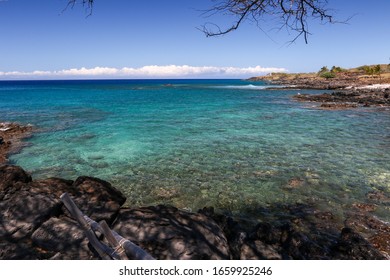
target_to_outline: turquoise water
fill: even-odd
[[[290,98],[298,91],[270,89],[264,84],[235,80],[123,80],[119,81],[80,81],[0,82],[0,121],[14,121],[33,124],[38,130],[21,153],[13,155],[11,161],[32,173],[34,178],[60,177],[74,179],[81,175],[98,177],[109,181],[124,192],[128,198],[128,205],[145,205],[163,203],[194,210],[208,205],[235,214],[254,215],[258,209],[277,205],[310,204],[321,210],[331,210],[341,217],[355,203],[366,203],[366,192],[374,190],[390,191],[390,111],[373,109],[326,111],[313,108],[311,104],[297,103]],[[380,205],[374,213],[389,222],[390,211],[388,205]],[[288,186],[292,178],[299,182],[297,189]]]

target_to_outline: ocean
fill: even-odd
[[[109,181],[126,195],[128,206],[166,204],[194,211],[211,205],[220,211],[243,217],[257,217],[261,211],[283,205],[308,205],[320,211],[332,211],[340,221],[353,205],[368,203],[367,193],[374,191],[390,192],[390,111],[372,108],[362,108],[346,110],[319,110],[312,104],[295,102],[292,98],[293,94],[317,91],[288,90],[273,88],[262,82],[235,80],[86,80],[80,81],[0,81],[0,121],[14,121],[35,126],[36,131],[21,152],[10,157],[10,161],[31,173],[34,179],[60,177],[73,180],[82,175],[97,177]],[[390,206],[385,203],[378,203],[373,214],[390,223]]]

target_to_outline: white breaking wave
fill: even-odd
[[[216,88],[220,88],[237,89],[255,90],[261,90],[271,88],[281,87],[282,86],[272,85],[266,85],[268,86],[262,85],[256,85],[251,84],[247,85],[235,85],[219,86]]]

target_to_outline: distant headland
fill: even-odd
[[[318,102],[320,108],[327,109],[338,109],[375,106],[382,107],[390,107],[390,64],[380,64],[376,65],[367,65],[349,69],[345,69],[337,66],[330,68],[324,66],[316,73],[272,73],[265,76],[253,77],[248,80],[253,81],[264,81],[273,84],[286,86],[287,89],[303,89],[332,90],[332,92],[328,92],[321,94],[298,94],[294,96],[294,99],[305,102]]]

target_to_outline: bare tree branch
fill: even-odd
[[[261,27],[260,20],[266,21],[278,19],[280,28],[287,28],[288,31],[292,31],[297,34],[292,43],[302,36],[307,44],[309,34],[310,36],[308,19],[316,19],[323,23],[333,23],[333,16],[327,6],[329,1],[325,0],[213,0],[217,3],[210,9],[206,13],[213,15],[219,14],[236,17],[237,19],[231,27],[222,28],[215,24],[211,25],[206,23],[203,27],[203,31],[206,36],[220,36],[231,32],[239,28],[241,24],[247,20],[254,20]]]
[[[75,8],[73,7],[77,4],[75,3],[81,3],[83,7],[86,7],[89,12],[88,16],[92,14],[93,7],[94,1],[95,0],[68,0],[68,3],[65,9],[63,10],[65,10],[70,7],[71,8]]]
[[[291,31],[297,35],[291,42],[295,42],[299,37],[303,36],[305,42],[308,43],[308,36],[312,34],[309,31],[309,21],[314,19],[318,20],[322,23],[334,23],[333,16],[330,9],[328,9],[328,0],[209,0],[215,3],[211,8],[204,12],[204,16],[211,17],[221,15],[236,18],[232,25],[227,27],[222,28],[214,23],[206,23],[201,29],[207,37],[220,36],[229,33],[238,29],[245,21],[250,20],[256,22],[257,26],[263,31],[261,22],[265,24],[268,21],[277,20],[279,29],[286,28],[289,32]],[[91,15],[95,0],[68,0],[68,7],[74,7],[76,3],[80,3],[89,10]]]

